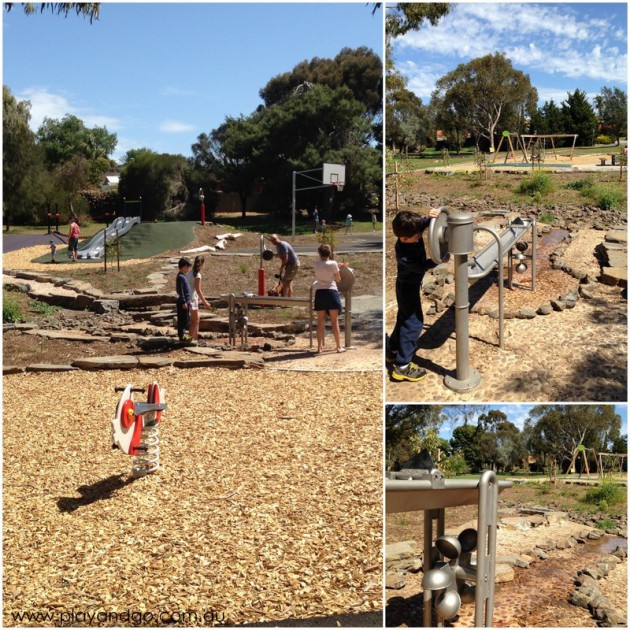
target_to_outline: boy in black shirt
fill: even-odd
[[[398,310],[395,328],[387,341],[386,354],[386,362],[394,364],[390,375],[393,380],[417,382],[426,376],[426,370],[412,362],[423,327],[423,316],[420,297],[420,293],[423,276],[428,269],[435,267],[435,263],[427,259],[422,233],[429,224],[431,219],[438,216],[439,210],[431,209],[428,216],[424,217],[412,211],[401,211],[395,217],[392,223],[393,232],[398,237],[395,246],[397,266],[396,295]]]
[[[192,264],[185,258],[181,258],[178,264],[179,271],[176,278],[177,304],[177,327],[179,340],[185,342],[189,342],[193,339],[185,333],[189,325],[189,318],[191,298],[191,288],[186,274],[190,271]]]

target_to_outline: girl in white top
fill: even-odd
[[[199,306],[200,302],[208,308],[210,308],[210,305],[205,298],[201,289],[201,270],[204,266],[205,260],[205,256],[197,256],[194,261],[192,272],[193,277],[189,333],[193,340],[198,340],[199,334],[199,319],[200,321]]]
[[[341,302],[336,282],[340,282],[339,264],[331,258],[332,252],[330,246],[326,244],[321,244],[318,249],[320,258],[315,264],[316,289],[314,309],[317,313],[317,329],[318,353],[323,352],[326,314],[330,314],[331,327],[336,344],[337,352],[344,352],[340,342],[340,331],[338,318],[341,310]]]

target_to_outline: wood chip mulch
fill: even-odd
[[[289,373],[165,368],[158,371],[121,371],[12,375],[4,377],[3,446],[4,626],[56,626],[73,611],[102,615],[97,627],[139,625],[114,614],[132,610],[151,614],[140,625],[212,625],[202,614],[211,611],[226,625],[298,619],[380,610],[382,606],[382,431],[382,376],[378,373]],[[130,383],[142,387],[157,378],[169,408],[160,425],[161,470],[134,481],[130,476],[131,458],[111,448],[111,423],[119,396],[113,388]],[[15,613],[52,613],[50,620],[16,620]],[[165,617],[183,611],[194,611],[198,616]],[[72,625],[90,625],[77,616]]]

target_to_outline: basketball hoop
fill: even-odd
[[[337,190],[338,192],[342,192],[344,188],[344,182],[337,182],[333,184]]]

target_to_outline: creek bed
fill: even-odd
[[[574,581],[577,571],[600,560],[604,556],[610,555],[619,545],[627,550],[627,540],[616,536],[604,536],[596,541],[589,541],[566,550],[549,552],[548,559],[536,561],[527,569],[515,568],[515,578],[513,582],[498,584],[495,588],[495,601],[493,623],[494,627],[598,627],[588,610],[570,604],[569,599],[575,588]],[[474,605],[462,606],[460,617],[451,623],[452,627],[474,627]],[[622,566],[626,569],[625,561]]]

